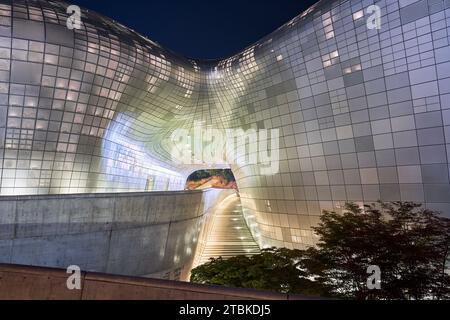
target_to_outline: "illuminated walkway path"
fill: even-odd
[[[208,237],[207,241],[200,260],[200,264],[206,263],[210,257],[216,258],[220,256],[227,258],[238,255],[252,255],[260,253],[259,247],[253,238],[245,222],[243,215],[239,197],[233,195],[227,199],[224,207],[214,213],[211,230]]]

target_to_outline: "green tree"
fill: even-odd
[[[273,249],[263,249],[261,254],[250,257],[239,256],[226,260],[220,258],[193,269],[191,278],[192,282],[238,287],[274,290],[273,291],[355,299],[450,299],[450,277],[448,273],[448,261],[450,250],[450,220],[431,210],[421,208],[420,204],[409,202],[400,202],[384,203],[380,202],[361,208],[352,203],[346,204],[343,214],[325,210],[319,224],[313,229],[319,238],[317,245],[306,250]],[[377,265],[381,271],[381,289],[369,289],[367,285],[368,274],[367,267]]]
[[[249,257],[243,256],[238,256],[227,259],[219,258],[215,259],[211,258],[209,262],[193,269],[191,273],[190,282],[206,284],[221,285],[229,287],[233,287],[263,289],[284,293],[298,293],[310,295],[329,295],[331,294],[324,285],[318,282],[309,280],[307,272],[302,267],[302,262],[304,258],[304,252],[300,250],[291,250],[284,248],[269,248],[261,250],[261,254]]]
[[[409,202],[384,203],[380,202],[361,208],[354,204],[347,204],[343,214],[325,211],[318,226],[313,228],[320,239],[317,246],[306,250],[309,257],[308,270],[315,275],[316,280],[332,288],[333,292],[343,297],[361,299],[420,299],[429,298],[440,299],[449,297],[449,276],[446,272],[446,264],[449,256],[450,240],[450,220],[439,216],[437,212],[421,208],[420,204]],[[381,271],[381,290],[369,290],[367,286],[367,268],[371,265],[377,265]]]
[[[229,182],[235,181],[235,177],[230,169],[209,169],[205,170],[198,170],[189,175],[188,179],[186,180],[191,181],[196,181],[213,176],[222,176],[223,178]]]

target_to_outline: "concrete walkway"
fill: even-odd
[[[218,209],[214,213],[212,223],[212,227],[200,260],[200,264],[207,263],[210,257],[216,258],[220,256],[227,258],[238,255],[250,255],[259,254],[260,250],[245,222],[239,197],[233,195],[226,199],[223,204],[222,208]]]

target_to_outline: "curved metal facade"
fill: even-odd
[[[0,1],[0,145],[1,195],[136,191],[137,190],[181,190],[189,173],[206,165],[177,165],[171,158],[171,133],[178,128],[192,129],[195,120],[217,128],[278,128],[280,132],[280,168],[278,174],[270,176],[259,175],[256,165],[231,165],[239,186],[246,219],[260,245],[272,245],[301,248],[313,244],[315,239],[309,227],[317,224],[322,209],[339,210],[345,201],[370,202],[377,200],[413,200],[450,214],[449,154],[450,126],[450,2],[446,0],[419,0],[379,1],[382,25],[380,30],[367,28],[367,8],[373,1],[322,1],[243,52],[223,61],[200,61],[183,58],[113,21],[92,12],[83,11],[81,30],[68,30],[66,26],[68,4],[57,1]]]

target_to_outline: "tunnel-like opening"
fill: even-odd
[[[195,171],[189,175],[186,181],[185,188],[186,190],[190,190],[212,188],[229,189],[233,189],[238,190],[236,180],[233,173],[230,169],[203,169]]]

